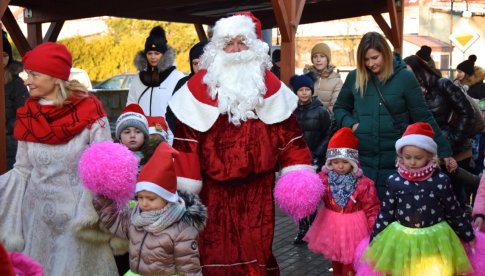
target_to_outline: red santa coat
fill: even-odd
[[[176,162],[179,188],[196,192],[200,191],[201,200],[208,208],[208,217],[207,226],[201,234],[199,241],[201,261],[204,275],[279,275],[279,269],[272,252],[272,245],[274,230],[274,211],[273,191],[276,167],[278,162],[284,173],[295,169],[311,169],[311,156],[293,112],[297,104],[297,97],[271,73],[267,70],[265,79],[267,87],[263,105],[255,109],[259,118],[241,122],[241,126],[236,126],[229,122],[227,114],[220,114],[217,105],[217,101],[210,98],[207,87],[201,82],[206,71],[201,71],[192,77],[185,86],[175,94],[170,103],[170,107],[180,122],[177,126],[173,147],[180,152]]]

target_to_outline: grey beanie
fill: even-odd
[[[122,113],[117,120],[116,125],[115,133],[117,139],[120,139],[121,132],[128,127],[134,127],[140,129],[144,135],[145,141],[148,140],[149,134],[148,125],[148,121],[139,105],[135,104],[131,104],[124,108]]]

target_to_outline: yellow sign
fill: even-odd
[[[460,31],[456,33],[454,33],[449,37],[450,41],[452,41],[455,46],[463,52],[465,52],[480,36],[479,34],[471,30],[466,30],[464,31]]]

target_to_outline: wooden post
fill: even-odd
[[[372,15],[374,19],[381,29],[388,40],[390,41],[394,48],[394,51],[402,55],[403,39],[403,31],[404,5],[403,1],[399,1],[399,5],[397,5],[395,0],[387,0],[387,7],[389,14],[391,26],[390,27],[382,16],[382,15],[377,13]]]
[[[295,39],[296,31],[304,8],[305,2],[304,0],[272,0],[272,4],[274,11],[277,24],[281,34],[281,53],[280,74],[281,80],[288,85],[290,77],[295,73],[295,56],[296,52]]]
[[[204,42],[208,40],[208,39],[202,24],[194,24],[194,26],[196,30],[197,36],[198,34],[199,41]]]

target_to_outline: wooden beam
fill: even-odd
[[[291,35],[291,30],[289,26],[290,21],[288,17],[288,13],[286,5],[285,0],[272,0],[272,3],[276,20],[277,25],[280,31],[282,41],[286,42],[290,41]]]
[[[42,43],[43,39],[42,38],[42,27],[41,23],[31,23],[27,24],[27,39],[32,47],[34,47]]]
[[[381,14],[372,14],[372,16],[380,28],[383,32],[386,37],[391,41],[392,39],[392,32],[390,27],[385,20]]]
[[[8,6],[10,2],[10,0],[0,0],[0,17],[4,17],[3,16],[5,12],[8,8]]]
[[[193,15],[182,12],[175,12],[161,8],[149,8],[150,13],[145,10],[143,11],[139,8],[133,8],[129,9],[125,8],[121,9],[114,9],[109,6],[100,6],[95,9],[76,9],[72,7],[66,8],[75,11],[68,13],[63,9],[59,7],[43,6],[32,8],[32,18],[24,18],[25,23],[43,23],[78,19],[101,16],[111,16],[127,18],[164,21],[187,23],[212,24],[220,18],[211,18]]]
[[[280,65],[281,71],[280,79],[288,85],[291,76],[294,75],[295,69],[295,53],[296,55],[295,39],[296,31],[302,15],[305,4],[305,0],[272,0],[273,8],[278,27],[280,31],[282,39],[281,46],[281,61]]]
[[[204,29],[202,24],[194,24],[194,25],[197,35],[199,39],[199,41],[204,42],[208,40],[207,37],[207,35]]]
[[[58,21],[54,22],[51,22],[51,23],[43,39],[43,42],[56,42],[62,28],[65,21]]]
[[[397,25],[398,23],[397,29],[399,36],[399,41],[400,47],[395,48],[395,51],[402,55],[403,41],[403,35],[404,15],[404,11],[405,1],[400,1],[401,5],[400,6],[396,6],[397,12]]]
[[[27,51],[31,50],[31,47],[29,43],[23,34],[15,18],[10,9],[7,9],[4,14],[1,20],[3,24],[7,30],[12,40],[20,54],[20,55],[24,56]]]
[[[400,33],[399,32],[399,26],[397,13],[396,6],[396,0],[387,0],[387,7],[388,9],[391,26],[391,43],[393,44],[394,48],[401,48],[401,44],[402,38]]]
[[[6,172],[7,165],[6,158],[7,154],[6,149],[6,129],[5,131],[6,126],[5,103],[5,94],[4,77],[3,79],[4,73],[4,67],[0,66],[0,82],[0,141],[0,175]],[[8,8],[9,0],[0,0],[0,14],[2,18],[4,14]],[[4,37],[1,34],[0,41],[0,52],[3,53],[3,41]]]
[[[295,22],[293,22],[295,25],[295,32],[300,22],[304,8],[305,4],[305,1],[301,1],[301,0],[296,3],[296,13]]]

